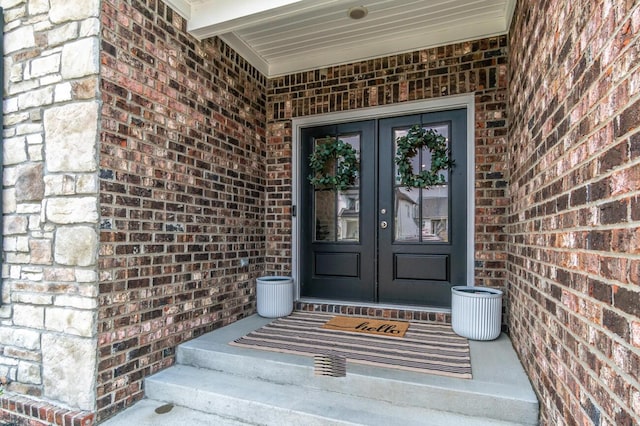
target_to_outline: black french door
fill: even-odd
[[[301,234],[300,267],[301,295],[305,297],[346,301],[444,307],[450,307],[450,286],[466,284],[467,210],[467,148],[466,109],[454,110],[302,129],[301,138],[301,188],[300,224]],[[434,130],[447,138],[455,164],[451,171],[443,171],[447,183],[427,189],[400,186],[395,164],[396,140],[405,134],[415,123]],[[317,144],[326,141],[327,137],[340,139],[352,146],[359,156],[359,174],[352,187],[339,191],[316,188],[306,179],[309,174],[308,158]],[[414,172],[430,167],[430,152],[425,148],[413,160]]]

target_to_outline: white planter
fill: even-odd
[[[291,277],[279,276],[265,276],[257,279],[257,291],[256,295],[257,301],[257,311],[260,316],[270,318],[282,317],[291,314],[293,307],[293,280]]]
[[[452,327],[455,333],[461,336],[474,340],[494,340],[500,335],[501,329],[502,299],[503,291],[495,289],[482,287],[453,286],[452,289]]]

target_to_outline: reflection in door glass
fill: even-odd
[[[447,183],[426,189],[418,188],[408,189],[400,184],[400,178],[396,168],[396,182],[394,190],[395,232],[395,241],[400,242],[449,242],[449,197],[448,170],[440,171]],[[431,166],[431,152],[425,147],[412,160],[414,174],[424,170],[428,170]],[[431,126],[425,126],[444,136],[448,142],[449,134],[449,124],[439,124]],[[394,133],[394,141],[407,134],[408,129],[396,129]],[[394,149],[397,150],[397,144]]]
[[[339,192],[338,197],[338,210],[337,214],[338,218],[338,241],[359,241],[359,219],[360,211],[359,188],[355,187],[355,188]]]
[[[413,242],[418,242],[420,232],[419,191],[414,189],[409,190],[404,187],[395,187],[395,194],[394,206],[395,214],[395,237],[396,241]]]
[[[315,241],[335,241],[335,198],[335,191],[317,190],[315,193],[314,207],[315,205]]]
[[[421,191],[422,195],[421,203],[422,207],[421,236],[423,242],[434,241],[447,242],[449,239],[448,224],[449,215],[448,206],[449,202],[448,197],[448,185],[442,185]]]
[[[353,185],[342,191],[328,190],[320,188],[315,188],[314,205],[314,221],[315,229],[314,233],[315,241],[326,242],[334,242],[338,241],[349,242],[358,242],[360,238],[360,183],[358,174]],[[339,135],[340,140],[351,145],[356,152],[356,156],[360,161],[360,134],[350,134],[348,135]],[[314,144],[325,143],[327,138],[315,140]],[[336,165],[332,163],[331,167],[335,169]]]

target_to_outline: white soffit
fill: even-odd
[[[459,42],[504,34],[508,32],[516,0],[256,0],[165,0],[167,4],[187,19],[187,30],[198,39],[219,36],[254,66],[269,77],[363,60]],[[363,6],[369,11],[363,19],[353,20],[348,17],[349,8]]]

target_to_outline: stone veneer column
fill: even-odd
[[[0,376],[10,380],[5,397],[30,395],[82,410],[95,410],[97,349],[96,330],[98,282],[97,263],[98,237],[98,128],[100,109],[98,94],[100,10],[100,0],[0,0],[5,13],[4,176],[4,262],[2,271],[4,282],[0,315]]]

